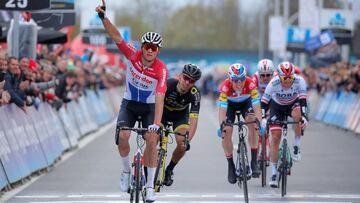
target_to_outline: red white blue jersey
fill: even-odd
[[[269,83],[265,90],[265,92],[261,99],[261,102],[268,104],[270,100],[272,100],[278,104],[281,105],[290,105],[294,103],[297,99],[306,99],[307,97],[307,86],[305,80],[300,76],[295,74],[294,76],[295,78],[291,87],[289,88],[285,88],[281,85],[281,81],[279,77],[274,77]]]
[[[268,84],[269,83],[264,83],[260,78],[260,76],[258,72],[259,71],[255,72],[253,76],[252,77],[252,78],[254,82],[257,86],[257,87],[260,97],[261,98],[264,93],[266,88]],[[274,71],[273,76],[273,78],[276,74]]]
[[[155,103],[155,94],[160,93],[165,94],[167,88],[166,83],[168,75],[168,71],[165,64],[159,59],[155,59],[154,63],[149,67],[144,66],[141,61],[141,57],[142,53],[141,50],[137,50],[128,44],[123,40],[121,43],[117,44],[118,47],[128,60],[129,61],[128,66],[126,72],[126,90],[124,94],[124,98],[128,100],[135,101],[143,103]]]
[[[253,104],[255,104],[259,103],[259,99],[258,94],[255,83],[253,81],[250,77],[246,77],[246,81],[245,81],[243,89],[240,91],[235,91],[232,86],[231,81],[229,78],[222,82],[219,87],[220,94],[219,101],[220,107],[227,107],[227,102],[229,101],[235,103],[239,103],[251,98],[253,102]]]

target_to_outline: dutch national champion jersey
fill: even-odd
[[[231,81],[229,78],[223,81],[223,83],[219,86],[220,94],[220,106],[224,106],[222,105],[225,104],[225,106],[228,101],[235,103],[239,103],[251,98],[253,102],[253,104],[259,103],[258,92],[256,88],[256,86],[252,79],[250,77],[246,77],[246,80],[243,88],[241,92],[239,92],[235,91],[232,87]]]
[[[126,72],[126,90],[124,94],[124,98],[128,100],[135,101],[143,103],[155,103],[155,93],[161,93],[165,94],[166,90],[166,84],[168,73],[166,66],[161,60],[155,59],[154,63],[149,67],[142,66],[141,57],[141,50],[137,51],[123,40],[121,43],[117,44],[118,47],[125,56],[129,61],[128,66]]]
[[[185,110],[188,111],[189,107],[190,103],[191,104],[190,109],[190,117],[193,118],[197,118],[200,110],[200,107],[201,95],[197,87],[195,86],[190,89],[190,91],[184,94],[179,93],[176,88],[178,81],[177,79],[172,78],[167,81],[167,89],[165,97],[164,105],[167,110],[172,111],[181,111]]]
[[[280,78],[279,77],[275,77],[271,80],[266,88],[265,92],[261,99],[261,101],[265,103],[269,103],[270,99],[280,105],[290,105],[294,103],[297,99],[306,99],[307,95],[307,89],[305,80],[300,76],[295,74],[294,76],[295,78],[291,87],[289,88],[284,88],[281,84]]]

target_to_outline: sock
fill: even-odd
[[[126,173],[130,173],[131,167],[130,169],[129,155],[128,155],[124,157],[121,157],[121,159],[123,166],[123,172]]]
[[[295,136],[294,143],[294,145],[300,147],[300,140],[301,136]]]
[[[256,148],[251,148],[251,162],[254,163],[255,162],[256,164],[257,159],[258,149]]]
[[[166,169],[167,170],[173,171],[173,170],[177,163],[175,163],[175,162],[171,160],[169,164]]]
[[[155,168],[147,167],[148,173],[148,180],[146,184],[146,187],[149,187],[154,188],[154,179],[156,170],[156,166]]]
[[[232,157],[228,157],[226,158],[229,164],[234,165],[233,157],[231,156]]]
[[[278,174],[277,173],[277,165],[278,164],[274,163],[271,162],[272,175]]]

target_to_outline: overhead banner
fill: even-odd
[[[330,43],[335,40],[333,33],[330,31],[326,31],[328,32],[324,32],[317,36],[310,39],[305,42],[305,49],[309,51],[312,51]]]
[[[338,29],[353,30],[354,24],[353,16],[352,15],[351,11],[347,10],[333,9],[322,9],[321,14],[320,21],[320,25],[322,29]]]
[[[303,28],[292,26],[291,25],[288,29],[287,40],[287,49],[288,51],[297,52],[305,52],[304,46],[305,42],[306,41],[310,39],[311,32],[310,29]]]
[[[48,28],[52,28],[56,30],[58,30],[62,28],[67,26],[71,26],[75,25],[76,21],[75,6],[75,1],[73,0],[51,0],[51,4],[50,9],[45,10],[34,13],[32,17],[37,24],[42,27]]]
[[[0,10],[4,10],[21,11],[30,11],[37,10],[46,9],[50,7],[50,0],[7,0],[1,0],[0,3]]]

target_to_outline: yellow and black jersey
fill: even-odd
[[[172,78],[167,80],[167,90],[165,96],[165,101],[164,105],[166,109],[172,112],[181,111],[189,111],[189,105],[190,107],[190,118],[193,117],[197,118],[199,113],[200,107],[201,95],[199,89],[195,86],[191,88],[189,92],[182,94],[177,91],[176,87],[179,81],[176,79]]]

